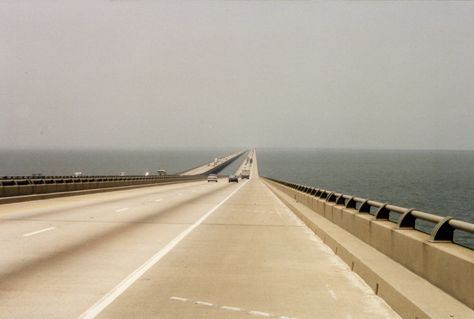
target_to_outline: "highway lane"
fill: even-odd
[[[0,242],[2,249],[0,256],[0,317],[39,318],[50,317],[67,318],[76,317],[96,301],[98,295],[102,295],[177,236],[235,190],[237,186],[221,179],[219,183],[196,182],[161,186],[131,190],[4,205],[0,206]]]
[[[396,314],[335,256],[259,179],[256,157],[254,153],[251,180],[234,184],[222,179],[217,183],[197,182],[57,199],[0,206],[0,243],[3,249],[0,254],[0,318],[235,318],[395,318]]]
[[[114,295],[102,312],[88,312],[84,318],[149,318],[275,318],[281,319],[296,318],[302,319],[307,318],[400,318],[397,314],[356,275],[264,185],[259,178],[255,158],[251,180],[211,215],[167,255],[127,288]]]

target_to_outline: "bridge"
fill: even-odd
[[[448,218],[435,218],[428,214],[325,190],[259,176],[257,153],[250,150],[235,173],[245,168],[251,170],[251,178],[234,184],[221,177],[218,183],[207,183],[203,178],[204,173],[243,154],[234,154],[222,162],[216,161],[188,171],[196,173],[191,181],[176,176],[167,183],[129,185],[122,189],[106,187],[110,191],[77,193],[73,196],[60,196],[65,190],[42,200],[30,196],[21,201],[0,205],[0,238],[2,245],[0,268],[0,318],[7,318],[362,318],[474,318],[474,250],[452,243],[452,233],[459,230],[474,233],[472,224]],[[432,220],[435,225],[431,234],[421,232],[412,227],[417,219]],[[399,216],[394,223],[392,214]]]

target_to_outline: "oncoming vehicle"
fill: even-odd
[[[214,181],[212,182],[218,182],[218,178],[216,174],[209,174],[208,176],[208,180],[207,178],[208,182]]]
[[[229,182],[234,182],[238,183],[238,177],[235,175],[230,175],[228,178],[228,182],[231,183]]]

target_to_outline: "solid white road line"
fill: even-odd
[[[33,232],[29,233],[23,234],[23,237],[27,237],[35,235],[41,233],[48,231],[54,230],[57,227],[51,227],[47,228]]]
[[[214,212],[243,187],[247,184],[244,183],[223,200],[199,219],[192,225],[176,237],[127,277],[87,310],[78,318],[83,319],[95,318],[99,314],[110,304],[116,299],[148,270],[166,255],[190,233]]]
[[[122,212],[127,210],[130,209],[126,207],[124,208],[123,208],[115,210],[115,212]]]

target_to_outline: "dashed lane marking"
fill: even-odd
[[[215,306],[211,303],[202,301],[195,301],[195,305],[196,304],[204,306],[212,307]]]
[[[172,300],[184,302],[188,302],[189,300],[187,298],[175,297],[171,297],[170,299]]]
[[[248,313],[255,316],[268,317],[270,317],[273,316],[269,313],[258,311],[252,311],[254,310],[248,312]]]
[[[212,303],[201,301],[180,297],[170,297],[170,300],[186,303],[190,302],[194,304],[199,305],[210,307],[214,307],[222,310],[236,312],[244,312],[251,315],[255,316],[271,318],[286,319],[297,319],[296,317],[280,316],[265,312],[256,310],[247,310],[242,308],[231,306],[214,304]]]
[[[224,310],[232,311],[237,312],[242,311],[242,309],[237,307],[225,306],[221,306],[220,308]]]
[[[114,211],[116,212],[122,212],[127,210],[130,208],[124,207],[126,208],[121,208]]]
[[[196,228],[200,225],[213,213],[244,186],[247,184],[244,183],[236,189],[210,210],[206,213],[193,224],[177,236],[139,267],[125,278],[82,314],[79,318],[82,319],[92,319],[99,315],[103,310],[115,300],[147,271],[164,257]]]
[[[23,237],[27,237],[42,233],[48,231],[50,231],[56,229],[56,227],[51,227],[47,228],[36,231],[24,234],[23,233]]]

